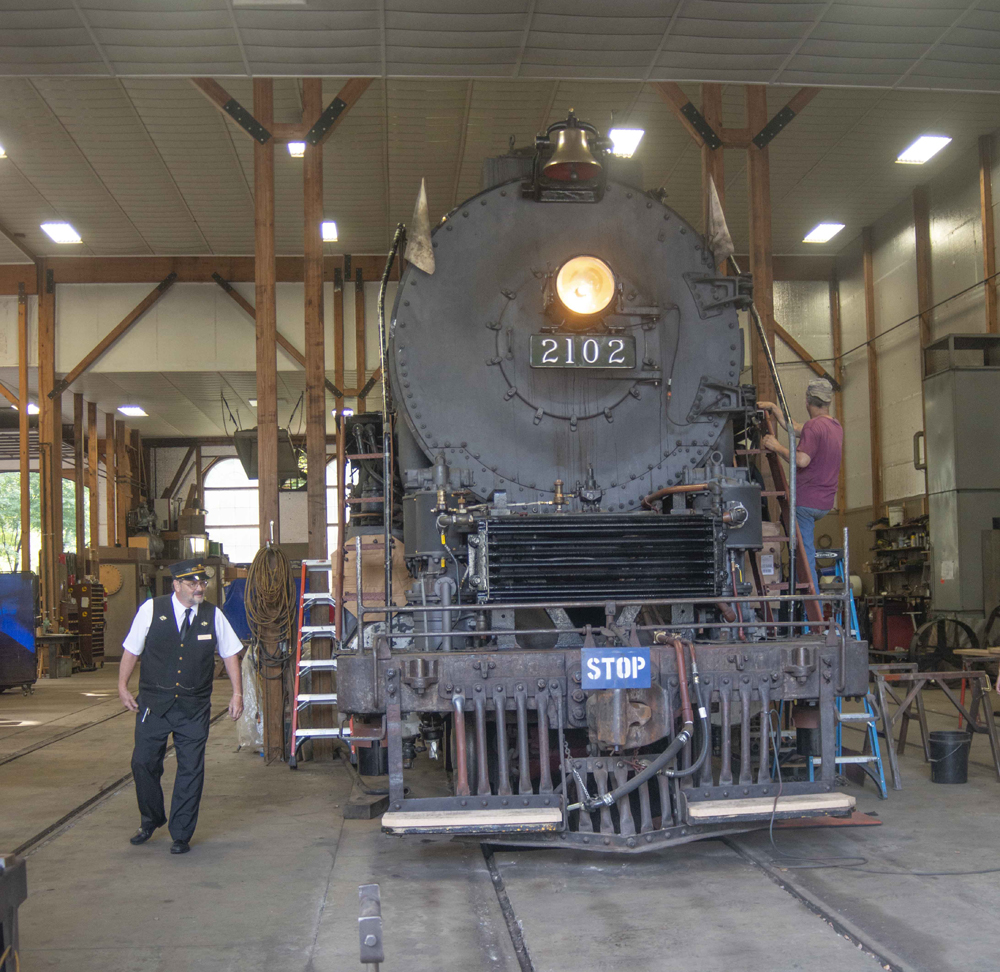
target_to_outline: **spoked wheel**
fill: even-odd
[[[960,670],[962,666],[962,657],[955,654],[956,649],[977,649],[981,646],[978,637],[969,625],[956,619],[941,617],[927,622],[915,631],[910,643],[909,658],[910,662],[916,662],[920,671]]]

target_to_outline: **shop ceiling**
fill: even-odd
[[[35,0],[3,15],[0,76],[0,223],[36,255],[249,254],[253,250],[252,141],[193,87],[189,77],[215,77],[239,102],[252,106],[250,76],[275,76],[276,121],[300,121],[302,75],[325,75],[324,99],[332,100],[348,76],[376,78],[325,147],[325,209],[341,234],[328,253],[384,252],[394,224],[409,217],[420,178],[427,178],[431,210],[439,217],[479,188],[482,158],[505,151],[512,135],[520,145],[571,108],[604,128],[612,122],[647,130],[639,151],[647,188],[665,187],[668,203],[699,223],[700,163],[697,149],[651,84],[661,80],[679,81],[697,105],[699,81],[725,82],[724,125],[744,126],[741,83],[769,83],[769,110],[776,113],[800,85],[828,86],[771,145],[775,253],[832,253],[997,124],[1000,112],[1000,2],[774,3],[623,0],[364,0],[261,3],[257,0]],[[302,253],[301,164],[277,146],[277,253]],[[727,151],[727,210],[738,245],[747,236],[743,151]],[[895,157],[914,137],[932,130],[955,140],[926,166],[896,166]],[[84,238],[75,248],[51,243],[38,227],[52,218],[68,220]],[[817,246],[800,242],[815,222],[834,219],[848,226],[834,242]],[[0,262],[23,262],[24,254],[3,239]]]
[[[653,86],[658,81],[678,81],[697,106],[700,81],[723,82],[723,125],[745,127],[742,84],[767,84],[769,115],[776,113],[802,85],[824,88],[770,145],[774,252],[830,255],[998,126],[1000,112],[1000,0],[976,2],[802,3],[618,0],[365,0],[262,3],[250,0],[27,0],[16,10],[4,10],[0,49],[0,225],[36,256],[240,255],[253,253],[252,143],[249,137],[193,87],[191,77],[213,77],[244,106],[252,107],[251,76],[275,77],[275,122],[300,122],[302,76],[324,76],[324,104],[353,76],[375,79],[324,147],[324,214],[338,223],[339,239],[327,253],[384,253],[396,222],[409,220],[420,178],[426,179],[432,214],[439,217],[479,189],[482,159],[505,151],[512,136],[519,146],[571,109],[600,126],[642,127],[646,133],[638,151],[647,188],[664,187],[669,205],[700,226],[700,152]],[[220,394],[248,404],[253,376],[214,374],[164,377],[171,387],[151,389],[147,375],[87,375],[73,387],[105,406],[143,391],[160,414],[143,420],[144,434],[218,435],[222,430]],[[276,243],[279,256],[302,253],[302,161],[276,147]],[[739,249],[748,237],[744,150],[726,150],[726,214]],[[896,165],[897,153],[924,132],[951,135],[952,144],[925,166]],[[84,239],[76,246],[54,245],[39,229],[48,220],[70,221]],[[826,219],[844,222],[847,229],[827,245],[801,242],[809,228]],[[288,375],[282,418],[285,422],[299,396],[300,375]],[[25,262],[24,252],[0,235],[0,263]]]

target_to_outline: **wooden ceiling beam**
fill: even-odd
[[[216,108],[234,120],[242,131],[259,144],[264,144],[272,138],[271,132],[255,118],[253,114],[243,106],[212,78],[190,78],[192,83]]]
[[[38,260],[38,256],[28,247],[23,242],[21,238],[23,234],[17,234],[12,231],[2,223],[0,223],[0,234],[5,238],[23,254],[37,266]],[[32,273],[36,272],[35,267],[32,267]]]
[[[723,141],[676,82],[654,82],[652,86],[698,146],[716,149],[722,147]]]
[[[59,257],[46,259],[46,268],[52,271],[54,284],[105,283],[157,283],[173,272],[177,283],[213,283],[216,272],[230,282],[254,282],[254,258],[249,256],[152,256],[148,257]],[[18,294],[17,283],[24,279],[27,293],[36,293],[35,268],[19,264],[0,265],[0,293]],[[278,256],[276,260],[276,281],[301,283],[304,269],[302,256]],[[366,279],[380,279],[387,260],[385,254],[351,255],[353,267],[361,266]],[[324,257],[324,280],[332,280],[336,269],[344,270],[344,255],[329,255]],[[398,281],[398,261],[394,266],[390,279]],[[25,270],[31,270],[30,284]]]
[[[375,78],[352,78],[343,86],[338,94],[314,122],[305,136],[307,143],[314,146],[319,146],[326,142],[347,114],[369,87]]]
[[[213,279],[248,315],[256,323],[256,311],[253,305],[240,294],[223,278],[219,274],[214,274]],[[279,332],[276,336],[276,342],[291,358],[305,370],[307,366],[305,356],[286,338]],[[335,384],[327,379],[323,379],[327,388],[336,398],[343,398],[344,394]]]
[[[840,383],[824,369],[812,355],[790,334],[775,320],[774,325],[774,332],[814,373],[830,382],[835,391],[840,391]]]
[[[37,294],[37,267],[33,264],[0,264],[0,296],[16,296],[23,292],[27,295]]]
[[[804,87],[797,92],[784,107],[769,120],[752,139],[754,145],[761,150],[765,147],[819,94],[822,89],[818,87]]]
[[[170,274],[131,311],[122,320],[114,329],[110,332],[62,379],[56,382],[54,388],[48,393],[50,398],[55,398],[60,394],[119,340],[153,304],[157,302],[176,280],[176,274]]]

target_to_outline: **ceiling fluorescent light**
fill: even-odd
[[[303,158],[306,150],[306,142],[294,141],[292,142],[287,142],[289,155],[294,158]]]
[[[38,415],[40,410],[38,405],[30,401],[27,406],[27,414],[32,415]]]
[[[5,149],[1,145],[0,147],[0,159],[6,158],[7,156]]]
[[[135,405],[124,405],[118,407],[118,411],[127,416],[138,417],[147,416],[147,414],[141,406]]]
[[[69,224],[65,222],[51,222],[41,224],[41,229],[55,242],[59,244],[70,244],[81,243],[82,239],[75,229]]]
[[[256,398],[247,399],[250,406],[256,408],[257,406],[257,400]]]
[[[622,158],[630,158],[635,152],[644,134],[644,129],[613,129],[608,132],[613,144],[613,154]]]
[[[321,225],[322,242],[338,242],[338,232],[336,222],[332,220],[324,220]]]
[[[803,242],[818,243],[826,243],[844,229],[844,224],[833,222],[820,222],[804,237]]]
[[[953,140],[949,136],[923,135],[902,152],[896,159],[896,163],[917,164],[924,164]]]

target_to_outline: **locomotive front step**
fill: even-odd
[[[387,812],[382,819],[382,829],[385,833],[399,835],[425,833],[482,835],[529,833],[549,833],[562,830],[563,818],[560,807],[510,808],[509,809]]]

